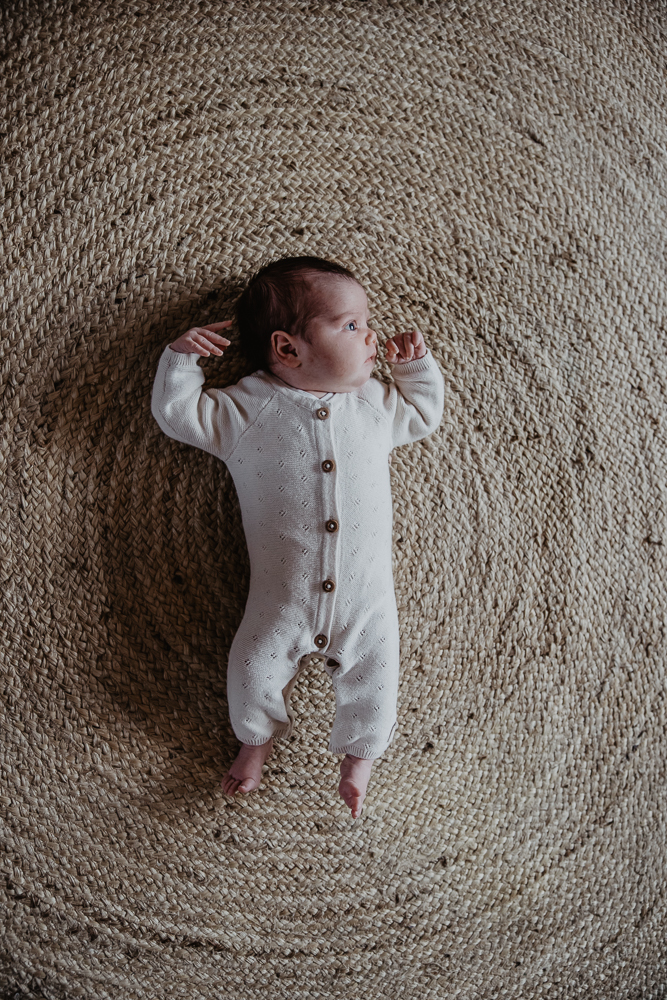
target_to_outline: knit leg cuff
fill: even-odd
[[[364,760],[375,760],[376,757],[381,757],[393,739],[396,734],[396,727],[397,723],[394,723],[387,739],[379,746],[375,746],[371,743],[347,743],[343,746],[337,747],[329,740],[329,753],[348,753],[355,757],[360,757]]]
[[[258,746],[263,745],[273,739],[290,735],[292,729],[291,725],[287,725],[276,728],[271,736],[267,738],[266,736],[253,737],[236,735],[240,742],[246,745],[253,746]]]
[[[364,759],[375,759],[382,755],[393,740],[396,732],[396,724],[395,722],[388,738],[383,745],[376,747],[368,743],[356,743],[344,745],[339,747],[329,744],[329,751],[334,754],[349,754]]]
[[[330,752],[334,754],[350,754],[356,757],[367,759],[374,759],[380,756],[383,751],[370,748],[365,745],[360,747],[353,744],[341,747],[335,747],[329,746]]]

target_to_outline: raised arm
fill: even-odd
[[[391,420],[393,447],[419,440],[433,432],[439,426],[444,407],[444,380],[441,372],[431,353],[427,350],[422,333],[412,330],[389,339],[386,346],[387,360],[391,365],[395,386],[385,386],[383,404]]]
[[[165,434],[177,440],[209,452],[226,461],[233,451],[241,435],[252,419],[252,415],[243,404],[247,393],[235,392],[236,385],[224,390],[214,389],[203,391],[205,375],[198,365],[198,358],[212,353],[222,354],[229,341],[206,328],[194,328],[165,349],[160,359],[153,387],[151,405],[152,414]],[[224,324],[212,324],[213,329],[228,325],[229,320]]]
[[[431,352],[427,351],[424,356],[394,367],[392,373],[395,384],[386,401],[392,418],[392,446],[395,447],[418,440],[431,434],[439,426],[444,408],[444,378]]]

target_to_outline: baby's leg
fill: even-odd
[[[229,655],[227,674],[227,696],[230,720],[234,733],[241,743],[253,747],[264,745],[272,738],[289,736],[294,719],[289,706],[289,697],[300,667],[299,651],[279,643],[269,628],[250,634],[244,619],[233,641]]]
[[[275,649],[270,648],[244,655],[235,638],[230,653],[228,668],[228,702],[232,727],[242,746],[232,765],[222,780],[224,794],[247,793],[258,787],[261,781],[263,765],[272,751],[273,737],[289,736],[295,719],[290,706],[290,697],[300,671],[308,657],[302,657],[294,662],[295,651],[283,651],[281,656]]]
[[[347,628],[342,644],[333,643],[325,667],[332,679],[336,698],[336,713],[329,746],[330,752],[345,754],[341,767],[340,794],[356,818],[360,815],[374,760],[380,757],[395,735],[399,666],[399,641],[397,615],[392,602],[388,601],[356,628]]]
[[[396,708],[398,688],[398,662],[383,656],[364,655],[364,659],[347,668],[344,663],[338,668],[331,671],[336,701],[336,712],[328,749],[335,754],[345,754],[360,759],[371,761],[381,756],[394,738],[396,727]]]
[[[247,793],[258,787],[261,781],[263,765],[270,754],[274,740],[269,739],[266,743],[254,746],[243,744],[234,762],[222,780],[223,791],[228,795],[233,795],[237,792]]]

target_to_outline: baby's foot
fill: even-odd
[[[340,765],[341,779],[339,786],[339,793],[351,810],[353,820],[360,816],[370,776],[371,769],[374,761],[370,759],[362,759],[347,753]]]
[[[240,792],[244,794],[256,788],[260,784],[263,765],[272,750],[272,738],[265,743],[257,746],[241,744],[241,748],[234,762],[222,780],[222,786],[224,793],[230,796]]]

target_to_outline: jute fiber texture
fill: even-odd
[[[3,185],[1,591],[2,990],[52,1000],[186,1000],[647,998],[667,995],[665,724],[667,290],[667,9],[660,3],[517,2],[165,2],[4,3],[2,14]],[[150,393],[160,350],[190,326],[226,319],[250,274],[270,259],[301,253],[346,263],[365,285],[380,340],[416,326],[445,373],[446,404],[438,432],[393,454],[394,566],[402,641],[397,739],[374,767],[362,817],[354,822],[337,792],[339,759],[325,749],[335,709],[330,680],[315,657],[293,688],[294,735],[276,746],[258,791],[232,801],[219,784],[237,749],[226,713],[226,657],[244,608],[250,570],[237,500],[225,464],[162,435],[150,413]],[[226,385],[248,373],[234,343],[224,358],[201,362],[210,385]]]

